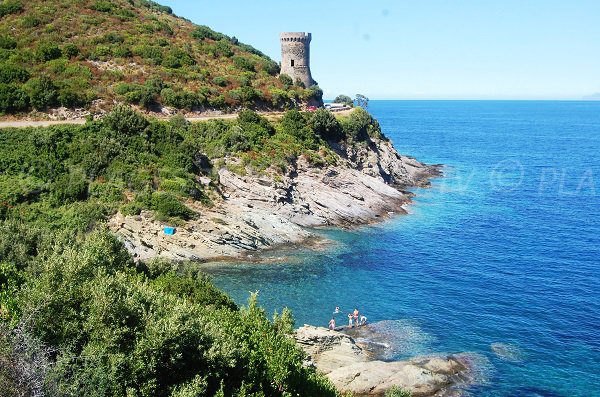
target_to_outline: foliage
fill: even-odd
[[[356,94],[355,103],[356,101],[357,106],[361,107],[366,110],[368,108],[369,98],[361,94]]]
[[[23,10],[23,6],[21,2],[20,1],[12,0],[6,0],[1,3],[0,4],[0,17],[2,17],[11,14],[15,14],[19,13]]]
[[[14,113],[42,110],[61,105],[69,108],[91,106],[94,99],[101,99],[106,103],[120,102],[134,104],[156,112],[161,105],[190,110],[201,107],[232,111],[241,107],[285,109],[314,96],[315,92],[291,84],[287,85],[276,78],[280,68],[277,63],[251,46],[241,43],[237,39],[215,31],[206,26],[199,26],[173,15],[170,8],[148,0],[69,0],[59,3],[40,0],[16,1],[7,0],[0,2],[0,14],[3,23],[0,27],[0,84],[10,84],[2,88],[1,113]],[[34,98],[25,98],[31,95],[28,79],[38,82],[47,77],[55,86],[47,98],[40,92],[33,93]],[[288,98],[273,100],[270,95],[271,88],[283,88]],[[147,84],[148,80],[161,81],[161,87]],[[180,97],[169,91],[164,89],[186,93]],[[130,87],[127,91],[117,90],[121,86]]]
[[[338,95],[334,100],[333,102],[335,103],[339,103],[344,104],[350,107],[353,107],[354,105],[352,98],[346,95]]]
[[[339,119],[346,138],[356,141],[365,141],[371,138],[385,138],[382,133],[378,122],[365,110],[361,107],[358,107],[346,118]]]
[[[97,231],[83,237],[56,244],[48,254],[37,258],[41,272],[35,277],[25,277],[21,287],[11,295],[18,307],[20,327],[0,329],[0,362],[16,362],[13,346],[18,343],[28,349],[30,361],[19,367],[33,369],[39,390],[50,395],[81,395],[92,396],[125,395],[154,396],[181,396],[185,395],[336,396],[336,391],[324,377],[302,363],[304,355],[289,335],[293,326],[292,314],[286,309],[271,323],[257,303],[257,296],[253,293],[246,307],[240,309],[226,296],[215,288],[206,277],[196,271],[175,272],[176,265],[160,261],[135,265],[120,242],[106,231]],[[0,370],[0,380],[13,387],[20,373],[3,366]],[[20,273],[14,268],[10,268],[11,275]]]
[[[186,220],[190,219],[195,214],[191,210],[180,202],[174,194],[166,192],[156,192],[152,194],[151,201],[151,208],[158,214],[160,218],[180,218]]]
[[[286,88],[292,85],[293,85],[293,79],[289,76],[286,74],[282,74],[278,77],[281,82]]]
[[[320,135],[323,139],[337,141],[344,137],[341,125],[332,113],[324,109],[317,109],[312,115],[310,121],[310,125],[315,132]]]
[[[20,111],[27,109],[29,102],[29,97],[26,92],[21,89],[18,85],[12,84],[8,84],[0,83],[0,113],[12,113]]]
[[[127,106],[122,106],[122,105],[114,108],[111,113],[107,114],[103,119],[103,123],[109,128],[114,131],[121,134],[130,135],[143,134],[150,123],[143,116]]]
[[[385,397],[411,397],[412,393],[397,386],[392,386],[391,388],[387,390],[384,396]]]
[[[43,110],[57,103],[57,89],[52,80],[46,76],[40,76],[42,77],[31,79],[26,86],[29,91],[30,105],[37,110]]]

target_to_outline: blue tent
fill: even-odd
[[[173,227],[164,227],[164,234],[167,235],[174,235],[176,231],[177,230]]]

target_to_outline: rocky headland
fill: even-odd
[[[398,154],[387,139],[372,139],[359,145],[352,146],[332,145],[337,157],[336,165],[316,167],[301,157],[288,169],[286,174],[275,177],[246,168],[243,176],[230,170],[226,165],[218,169],[218,182],[205,179],[219,195],[210,209],[191,201],[186,204],[199,213],[198,217],[179,227],[174,235],[163,234],[165,224],[154,219],[151,212],[143,211],[140,215],[130,216],[116,215],[109,222],[110,228],[121,236],[134,257],[141,260],[158,257],[180,260],[209,261],[224,258],[239,258],[260,250],[291,244],[303,244],[316,236],[310,229],[323,226],[352,227],[382,220],[394,214],[405,213],[405,205],[409,203],[412,195],[406,189],[417,186],[427,186],[430,178],[440,174],[439,167],[426,165],[412,158]],[[225,159],[230,165],[238,159]]]
[[[306,352],[308,357],[306,365],[314,366],[328,377],[338,390],[344,393],[348,392],[355,396],[383,396],[387,390],[394,386],[410,391],[413,397],[450,396],[461,396],[463,387],[473,383],[473,371],[469,354],[435,355],[423,356],[401,361],[384,361],[385,353],[385,345],[375,346],[359,336],[363,334],[368,335],[373,332],[369,325],[351,331],[356,339],[346,333],[307,325],[296,330],[295,338],[298,345]]]

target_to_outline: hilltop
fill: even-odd
[[[51,112],[69,118],[108,111],[117,103],[128,103],[147,111],[171,113],[178,110],[195,111],[221,110],[231,111],[243,108],[282,110],[309,102],[321,102],[322,93],[317,85],[308,89],[294,84],[287,76],[279,77],[279,65],[258,50],[231,37],[174,15],[171,9],[148,0],[68,0],[58,1],[36,0],[6,0],[0,4],[0,114],[41,117],[51,109],[62,108],[89,110]]]

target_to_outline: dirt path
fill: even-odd
[[[0,121],[0,129],[7,128],[45,127],[57,125],[67,125],[72,124],[80,125],[85,124],[86,120],[84,119],[74,119],[72,120],[56,120],[34,121],[22,120]],[[237,113],[231,113],[233,114],[211,115],[188,117],[185,118],[191,122],[198,122],[217,119],[233,119],[237,117]],[[283,116],[284,112],[260,112],[258,113],[272,120],[277,119]],[[339,115],[346,115],[350,113],[350,111],[341,111],[334,114]]]

